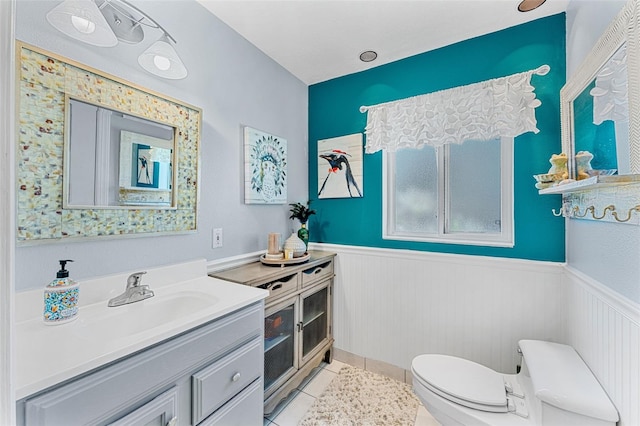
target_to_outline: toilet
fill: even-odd
[[[521,425],[534,426],[614,426],[619,419],[617,410],[597,380],[572,346],[537,340],[520,340],[518,346],[523,359],[519,374],[501,374],[487,367],[465,359],[442,354],[425,354],[415,357],[412,362],[413,388],[415,393],[430,413],[444,426],[464,425],[516,426]]]

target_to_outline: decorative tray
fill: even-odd
[[[310,259],[310,254],[306,252],[303,256],[295,258],[289,259],[278,259],[276,260],[266,259],[264,254],[260,256],[260,260],[263,264],[270,265],[284,266],[289,265],[304,263]]]

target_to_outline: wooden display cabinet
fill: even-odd
[[[213,277],[269,290],[270,294],[265,301],[264,338],[264,415],[270,414],[278,403],[299,385],[309,373],[323,361],[331,363],[333,346],[332,323],[332,291],[334,272],[334,253],[317,251],[310,251],[310,260],[304,263],[284,266],[263,265],[260,261],[209,274]]]

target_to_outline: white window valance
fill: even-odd
[[[537,133],[535,110],[541,103],[535,96],[533,87],[530,82],[532,74],[545,75],[551,70],[547,64],[537,69],[504,77],[371,106],[360,107],[361,112],[368,112],[366,129],[366,153],[373,153],[383,149],[392,152],[399,148],[408,147],[416,148],[424,145],[439,146],[452,143],[461,143],[467,140],[490,140],[502,137],[514,137],[530,131]]]

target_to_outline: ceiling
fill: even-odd
[[[207,9],[303,82],[309,85],[350,74],[485,34],[565,11],[570,0],[549,0],[535,10],[524,13],[516,11],[520,0],[306,0],[197,0]],[[379,55],[375,61],[368,63],[359,61],[359,54],[367,50],[374,50]]]

